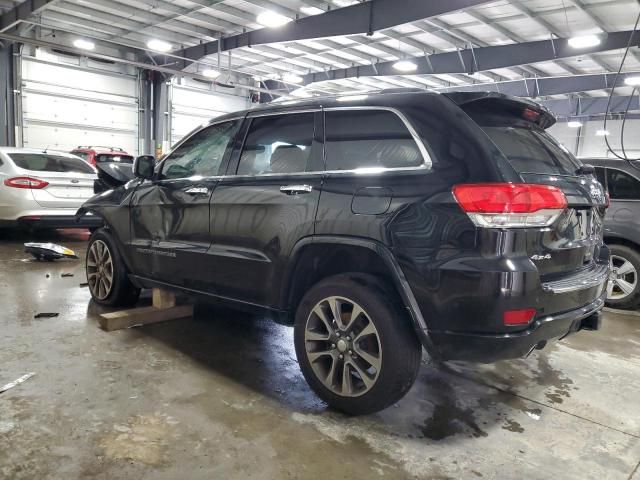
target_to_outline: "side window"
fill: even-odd
[[[232,141],[240,121],[231,121],[213,125],[197,132],[183,143],[164,160],[160,179],[173,179],[190,177],[195,175],[208,176],[214,176],[219,175],[219,169],[227,151],[232,147]]]
[[[630,200],[640,200],[640,181],[632,176],[622,171],[609,168],[607,168],[607,172],[608,188],[611,199]]]
[[[325,145],[327,170],[351,170],[361,168],[391,168],[414,167],[422,165],[424,160],[416,142],[402,120],[394,113],[389,111],[373,110],[345,110],[327,111],[325,117]]]
[[[252,119],[244,145],[237,170],[237,175],[256,175],[268,173],[295,173],[308,171],[311,163],[311,155],[314,132],[314,112],[306,113],[275,115],[271,115]]]
[[[594,167],[595,169],[595,173],[596,179],[600,182],[602,186],[606,189],[605,170],[603,167]]]

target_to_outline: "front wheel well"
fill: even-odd
[[[347,273],[372,275],[379,279],[392,289],[394,294],[398,294],[390,268],[377,252],[368,247],[356,245],[327,244],[313,244],[303,247],[297,256],[296,260],[284,292],[285,296],[286,308],[289,313],[288,318],[292,323],[295,310],[304,295],[311,287],[327,277]],[[358,275],[353,276],[357,279]]]
[[[640,245],[632,241],[623,238],[615,237],[605,237],[603,242],[607,245],[621,245],[626,246],[639,252],[640,252]]]

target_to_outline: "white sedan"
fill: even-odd
[[[32,228],[87,227],[100,226],[101,222],[98,218],[89,216],[82,217],[80,224],[76,221],[75,214],[79,207],[94,194],[93,185],[97,175],[95,168],[76,156],[67,153],[43,150],[6,147],[0,147],[0,226],[28,226]]]

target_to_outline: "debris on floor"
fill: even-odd
[[[79,286],[80,287],[88,287],[89,283],[88,285],[88,282],[82,282],[84,283],[80,283]]]
[[[16,380],[5,385],[0,387],[0,394],[22,383],[28,379],[35,375],[35,372],[30,372],[17,379]]]
[[[75,275],[72,273],[63,273],[62,272],[61,277],[72,277]]]
[[[34,315],[35,320],[36,319],[41,318],[51,318],[59,316],[59,313],[55,312],[41,312]]]
[[[51,243],[24,243],[24,251],[33,255],[36,260],[41,260],[52,261],[57,259],[66,258],[78,259],[78,257],[73,250],[63,246]]]

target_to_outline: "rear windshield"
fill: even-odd
[[[97,163],[114,162],[118,163],[122,163],[133,164],[133,157],[128,155],[106,154],[99,154],[95,157]]]
[[[519,173],[571,175],[576,175],[580,164],[574,157],[551,136],[543,130],[536,128],[525,128],[502,126],[488,126],[482,128],[507,158],[515,170]]]
[[[92,167],[81,159],[43,153],[12,153],[8,155],[18,167],[24,169],[34,171],[57,172],[73,172],[87,174],[91,174],[95,173]]]

